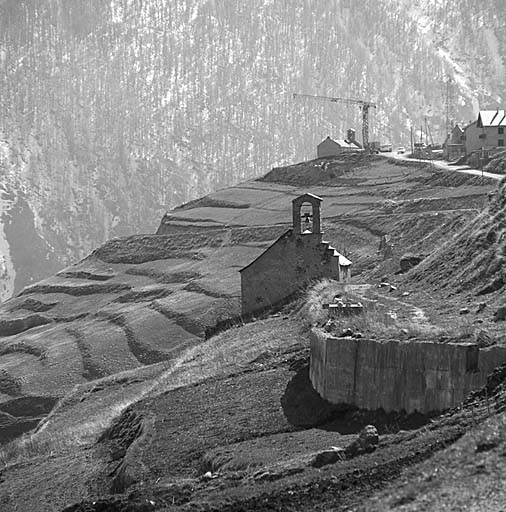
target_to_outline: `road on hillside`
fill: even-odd
[[[411,162],[431,163],[436,168],[443,170],[451,171],[486,177],[500,181],[506,176],[504,175],[487,172],[464,165],[451,165],[448,161],[422,159],[410,158],[404,154],[400,154],[394,152],[390,153],[380,153],[385,157],[399,160],[403,160]]]

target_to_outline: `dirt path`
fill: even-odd
[[[472,168],[466,165],[458,165],[460,166],[451,165],[446,161],[410,158],[401,154],[391,153],[393,154],[383,155],[387,158],[406,161],[409,162],[416,162],[430,164],[438,169],[484,177],[500,181],[505,177],[505,175],[486,172],[479,169]]]
[[[396,297],[391,297],[396,303],[401,305],[405,307],[406,311],[413,321],[420,323],[424,323],[430,325],[432,325],[428,319],[426,315],[424,310],[418,307],[403,301]]]
[[[419,326],[423,326],[431,329],[436,327],[429,319],[423,309],[408,302],[402,300],[398,297],[387,291],[389,287],[381,288],[376,288],[370,284],[364,284],[360,285],[350,285],[350,290],[360,295],[369,300],[374,300],[388,309],[388,314],[395,320],[400,320],[404,319],[415,323]]]

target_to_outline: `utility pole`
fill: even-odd
[[[453,107],[451,84],[452,80],[448,74],[446,82],[446,130],[448,135],[450,133],[452,128],[451,123],[452,123],[451,116],[453,112],[452,105]]]
[[[434,145],[434,143],[432,135],[430,128],[430,124],[427,123],[426,128],[427,132],[430,142],[431,147],[435,146]]]

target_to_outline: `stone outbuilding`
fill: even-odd
[[[333,139],[330,137],[328,137],[320,143],[317,147],[317,158],[321,158],[326,157],[339,155],[345,152],[355,152],[361,150],[361,146],[355,140]]]
[[[293,226],[252,262],[241,270],[241,292],[242,314],[247,315],[283,303],[312,280],[326,277],[345,282],[351,278],[351,262],[327,242],[322,240],[321,221],[321,197],[307,193],[293,200],[292,205]]]
[[[443,146],[443,154],[446,159],[451,161],[456,160],[461,157],[465,155],[465,135],[463,126],[458,123],[453,126],[451,133],[448,136]]]

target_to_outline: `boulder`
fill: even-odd
[[[361,431],[357,439],[345,448],[346,457],[350,458],[364,453],[370,453],[376,449],[378,445],[379,441],[379,435],[377,430],[374,425],[366,425]]]
[[[475,336],[476,338],[476,342],[479,347],[482,348],[488,347],[494,345],[496,342],[494,338],[488,331],[484,329],[480,329],[476,334]]]
[[[327,332],[331,333],[331,332],[335,331],[335,330],[337,326],[336,322],[332,320],[328,320],[324,326],[324,330]]]
[[[331,447],[331,449],[325,450],[317,453],[311,462],[311,466],[319,468],[325,465],[332,464],[340,461],[345,460],[346,457],[344,449],[337,447]]]
[[[506,305],[501,305],[495,312],[493,318],[494,322],[506,320]]]
[[[477,314],[483,311],[487,306],[486,302],[482,302],[477,305],[476,314],[477,312]]]
[[[417,265],[424,259],[424,255],[404,254],[401,258],[399,264],[400,262],[400,267],[402,272],[406,272]]]

